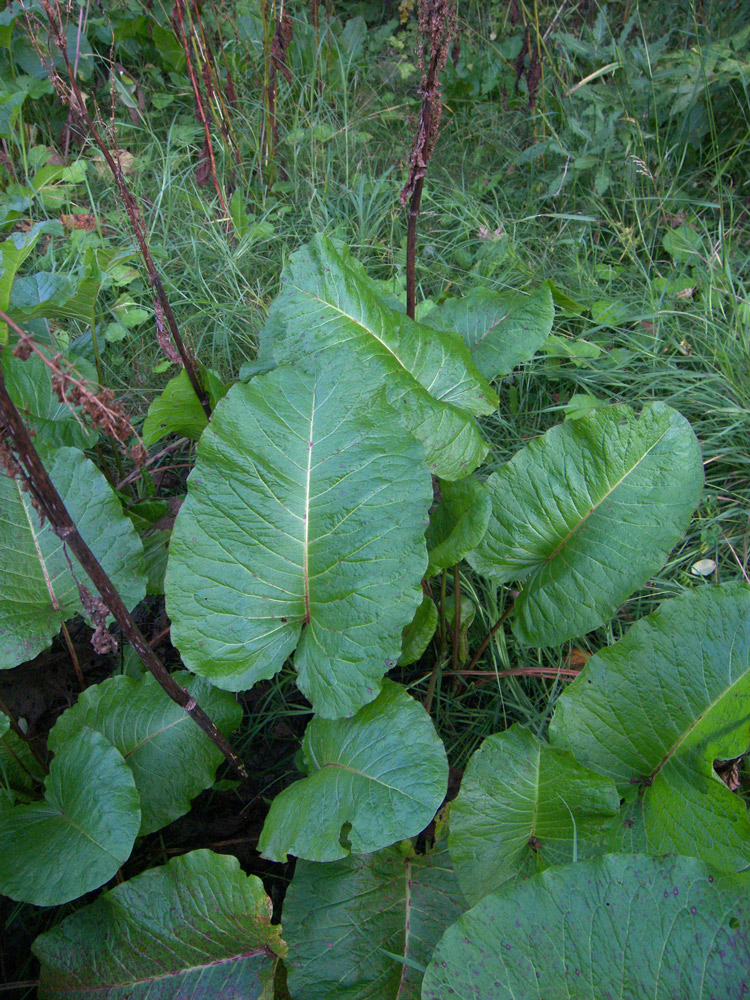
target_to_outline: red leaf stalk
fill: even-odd
[[[210,174],[224,218],[227,220],[227,226],[231,225],[230,215],[219,183],[210,125],[207,115],[200,83],[193,62],[190,39],[185,23],[185,11],[184,0],[175,0],[172,15],[174,29],[182,45],[185,56],[189,76],[194,95],[197,116],[204,130],[204,151],[210,165]],[[207,87],[207,93],[210,100],[210,75],[207,81],[205,74],[202,79]]]

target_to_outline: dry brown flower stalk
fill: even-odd
[[[115,401],[113,390],[89,383],[62,354],[56,353],[51,357],[17,324],[4,311],[0,310],[0,318],[18,335],[19,339],[12,352],[15,357],[25,361],[33,353],[42,360],[52,374],[52,387],[59,401],[68,407],[78,422],[83,426],[77,406],[88,417],[90,424],[124,445],[136,433],[120,403]]]
[[[417,134],[411,153],[409,175],[400,195],[401,205],[409,204],[406,277],[407,281],[407,315],[414,319],[416,304],[416,283],[415,270],[416,248],[416,227],[425,175],[439,134],[442,106],[439,77],[449,54],[451,41],[455,34],[456,0],[420,0],[418,22],[421,39],[418,57],[421,80],[420,92],[422,103]],[[425,66],[425,55],[428,50],[429,58]]]
[[[211,178],[225,221],[228,234],[235,240],[231,227],[231,219],[219,181],[209,119],[206,110],[199,79],[200,74],[209,102],[213,89],[208,63],[204,63],[197,73],[193,63],[191,40],[185,22],[185,0],[175,0],[172,12],[172,22],[173,28],[182,45],[194,96],[196,114],[204,129],[204,141],[201,160],[196,176],[197,181],[201,187]]]

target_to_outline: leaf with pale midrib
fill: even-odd
[[[122,676],[112,677],[83,691],[75,705],[61,715],[49,735],[48,746],[55,751],[68,740],[76,740],[83,726],[99,731],[116,746],[132,771],[141,800],[142,818],[139,836],[151,833],[190,811],[191,799],[213,783],[217,768],[224,758],[222,753],[179,704],[173,701],[149,673],[138,679]],[[184,686],[225,736],[238,726],[242,716],[242,710],[231,694],[218,690],[202,679],[182,671],[172,674],[176,682]]]
[[[268,330],[261,338],[265,355],[272,354],[278,362],[319,370],[332,361],[356,368],[369,393],[384,392],[406,427],[422,442],[431,471],[442,478],[456,480],[472,472],[488,451],[473,419],[476,415],[493,413],[499,403],[495,393],[476,367],[459,335],[418,324],[389,304],[359,262],[325,236],[317,235],[309,244],[292,254],[282,276],[282,290],[269,311]]]
[[[263,856],[276,861],[285,861],[288,853],[313,861],[332,861],[353,853],[369,853],[420,833],[433,818],[447,790],[448,767],[444,747],[422,705],[409,696],[402,687],[386,679],[380,696],[350,719],[338,720],[312,719],[305,732],[303,751],[308,776],[292,784],[274,799],[264,825],[258,846]]]
[[[723,876],[693,858],[613,855],[549,870],[486,897],[451,926],[437,946],[423,983],[422,1000],[601,1000],[712,1000],[745,996],[750,966],[750,875]]]
[[[199,849],[143,873],[108,892],[36,939],[33,949],[41,964],[39,1000],[257,1000],[266,1000],[271,989],[278,957],[286,952],[279,927],[271,925],[272,907],[259,878],[243,874],[236,858]]]
[[[467,559],[476,571],[500,582],[524,580],[524,587],[515,605],[514,631],[523,643],[552,646],[596,628],[613,615],[620,605],[662,567],[672,547],[679,541],[702,494],[703,471],[699,444],[688,422],[678,412],[660,403],[646,405],[638,418],[629,408],[619,405],[596,410],[582,419],[556,426],[523,449],[486,481],[494,509],[486,535]]]
[[[60,905],[97,888],[112,878],[130,855],[140,824],[140,802],[132,774],[119,751],[102,734],[83,728],[74,742],[63,746],[53,758],[45,784],[44,801],[0,808],[0,892],[14,899],[42,906]]]
[[[457,798],[451,803],[449,845],[460,886],[469,902],[473,904],[511,879],[529,875],[553,865],[569,862],[577,854],[581,859],[605,852],[603,825],[619,812],[619,798],[613,781],[581,766],[570,753],[550,746],[516,724],[504,732],[488,737],[468,762]]]
[[[282,917],[285,938],[289,946],[288,987],[293,1000],[419,1000],[422,973],[441,934],[466,908],[444,843],[425,855],[416,854],[409,843],[371,854],[350,857],[326,864],[298,861],[292,882],[285,896]]]
[[[529,359],[540,349],[551,332],[554,319],[554,306],[550,286],[546,284],[530,294],[508,291],[498,292],[483,288],[472,289],[465,297],[449,299],[426,315],[424,322],[439,329],[453,330],[461,334],[479,371],[489,380],[508,374],[521,363]]]
[[[591,657],[580,675],[559,698],[551,727],[551,741],[570,750],[585,766],[614,779],[624,799],[622,822],[613,826],[611,843],[616,849],[633,848],[657,854],[672,852],[694,855],[727,871],[742,869],[750,858],[750,825],[745,802],[725,785],[714,772],[713,761],[736,758],[747,750],[750,697],[750,587],[742,583],[722,586],[705,585],[661,605],[657,611],[634,625],[623,640]]]
[[[3,475],[0,479],[0,559],[5,577],[5,585],[0,593],[0,668],[15,667],[47,647],[63,622],[83,611],[80,596],[61,542],[47,521],[41,526],[39,516],[32,506],[29,493],[22,490],[15,480]],[[52,453],[46,463],[49,474],[81,534],[118,590],[127,607],[131,609],[144,597],[146,579],[142,545],[129,519],[124,515],[118,499],[102,474],[79,450],[62,448]],[[96,592],[84,571],[74,563],[77,579]]]
[[[299,687],[324,717],[349,716],[377,696],[383,675],[399,660],[402,628],[412,619],[422,597],[420,582],[426,563],[424,531],[433,488],[420,445],[399,425],[387,403],[371,397],[356,371],[330,369],[315,376],[281,367],[247,384],[236,384],[218,406],[199,445],[196,465],[189,479],[189,493],[175,522],[165,583],[173,639],[188,667],[222,687],[239,691],[275,674],[293,652]]]

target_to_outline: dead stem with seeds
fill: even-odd
[[[428,164],[438,138],[442,111],[442,102],[440,90],[440,74],[446,62],[456,27],[456,0],[419,0],[419,28],[421,42],[418,53],[418,64],[421,75],[420,92],[422,103],[417,133],[410,157],[409,177],[400,194],[401,205],[409,204],[407,240],[406,278],[407,315],[414,319],[416,306],[416,252],[417,226],[423,186]]]

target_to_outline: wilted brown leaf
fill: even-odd
[[[592,654],[577,647],[574,647],[567,656],[567,665],[573,669],[582,669],[588,660],[593,654]]]
[[[741,787],[740,772],[740,766],[743,758],[742,756],[726,761],[714,761],[714,770],[727,787],[734,792],[739,791]]]
[[[106,229],[95,216],[89,213],[75,213],[73,214],[61,214],[59,220],[64,229],[71,230],[76,230],[95,231],[99,228]]]
[[[127,175],[134,173],[134,168],[135,158],[133,154],[125,150],[119,149],[112,149],[110,154],[114,160],[119,161],[123,174]],[[93,162],[95,170],[100,177],[108,177],[110,172],[106,161],[103,155],[100,153],[93,157]]]

